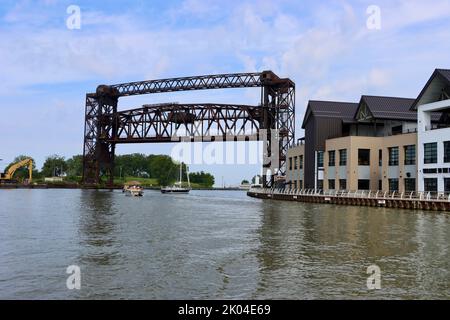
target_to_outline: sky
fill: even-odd
[[[296,84],[296,139],[302,136],[301,124],[308,100],[330,100],[358,102],[362,94],[416,98],[435,68],[450,68],[450,0],[419,1],[415,0],[326,1],[268,0],[213,1],[198,0],[160,1],[126,1],[0,0],[0,160],[0,171],[19,154],[34,156],[39,169],[48,155],[56,154],[67,157],[82,153],[85,93],[94,92],[98,84],[111,84],[143,80],[196,75],[271,70],[282,77],[290,77]],[[259,92],[255,89],[215,90],[125,98],[121,100],[119,109],[135,108],[147,103],[170,102],[208,102],[254,104],[259,102]],[[260,172],[260,164],[203,164],[191,165],[191,171],[204,170],[215,174],[216,184],[239,184],[242,179],[249,179]],[[117,153],[172,154],[173,145],[138,144],[117,147]],[[80,8],[80,28],[67,28],[74,11],[67,10],[72,4]]]

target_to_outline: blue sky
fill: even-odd
[[[307,101],[311,99],[358,101],[361,94],[388,95],[415,98],[435,68],[450,68],[450,1],[443,0],[427,1],[402,0],[386,1],[299,1],[295,0],[269,1],[262,0],[220,1],[183,0],[177,1],[113,1],[1,0],[0,8],[0,139],[0,170],[18,154],[29,154],[35,158],[39,168],[49,154],[59,154],[67,157],[82,153],[84,93],[94,91],[97,85],[148,79],[217,73],[261,71],[269,69],[296,82],[296,114],[297,138],[302,135],[300,128]],[[222,102],[255,104],[259,93],[252,90],[218,91],[127,98],[121,101],[121,108],[137,107],[145,103],[170,101],[189,102]],[[197,166],[191,170],[205,170],[213,173],[220,184],[223,175],[227,183],[236,183],[259,172],[259,165],[221,165]],[[118,153],[170,153],[172,145],[132,145],[118,147]],[[81,9],[81,30],[69,30],[66,26],[68,5],[78,5]],[[366,25],[368,17],[366,11],[369,5],[377,5],[381,10],[381,30],[369,30]]]

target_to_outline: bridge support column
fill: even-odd
[[[115,118],[117,111],[118,98],[112,92],[108,92],[111,88],[104,86],[100,86],[97,90],[97,94],[87,95],[86,100],[85,119],[83,173],[83,184],[100,184],[102,176],[106,175],[109,186],[113,184],[114,174],[114,164],[115,144],[108,142],[117,136],[117,122]]]

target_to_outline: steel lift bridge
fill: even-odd
[[[271,71],[264,71],[259,73],[246,73],[211,75],[135,82],[112,85],[99,85],[95,93],[86,94],[83,164],[83,183],[87,185],[100,183],[100,177],[106,175],[109,185],[113,184],[114,161],[116,144],[125,143],[156,143],[188,141],[264,141],[263,183],[266,188],[274,184],[274,174],[285,176],[287,150],[294,144],[295,124],[294,118],[295,106],[295,83],[289,79],[282,79]],[[118,100],[123,97],[150,94],[197,90],[228,89],[234,88],[261,88],[261,100],[257,106],[209,103],[199,104],[182,104],[174,103],[147,105],[137,109],[122,111],[118,111]],[[184,136],[177,136],[180,131],[184,132]],[[275,152],[278,156],[273,160]],[[269,168],[272,174],[268,176]]]

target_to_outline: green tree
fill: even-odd
[[[149,176],[147,171],[148,165],[148,160],[145,154],[134,153],[136,154],[117,155],[115,159],[115,165],[114,176],[118,177],[122,176],[123,177],[129,176],[140,177],[144,177]]]
[[[179,179],[179,164],[174,163],[171,157],[166,155],[149,155],[148,158],[148,165],[147,169],[150,174],[150,178],[156,178],[160,185],[168,185]],[[185,167],[184,167],[182,172],[186,172]]]
[[[64,157],[56,155],[52,155],[52,156],[47,157],[42,168],[42,174],[44,177],[48,177],[59,176],[67,172],[67,164]]]
[[[249,181],[244,179],[243,181],[242,179],[241,185],[244,185],[249,184]]]
[[[257,175],[253,177],[252,180],[252,184],[257,184],[257,183],[261,184],[262,182],[262,177],[259,175]]]
[[[213,186],[215,181],[214,176],[208,173],[201,171],[202,172],[198,172],[190,173],[190,182],[198,184],[204,187],[211,187]]]
[[[68,176],[75,177],[82,176],[83,166],[83,156],[81,155],[76,155],[71,158],[66,160],[67,174]]]

